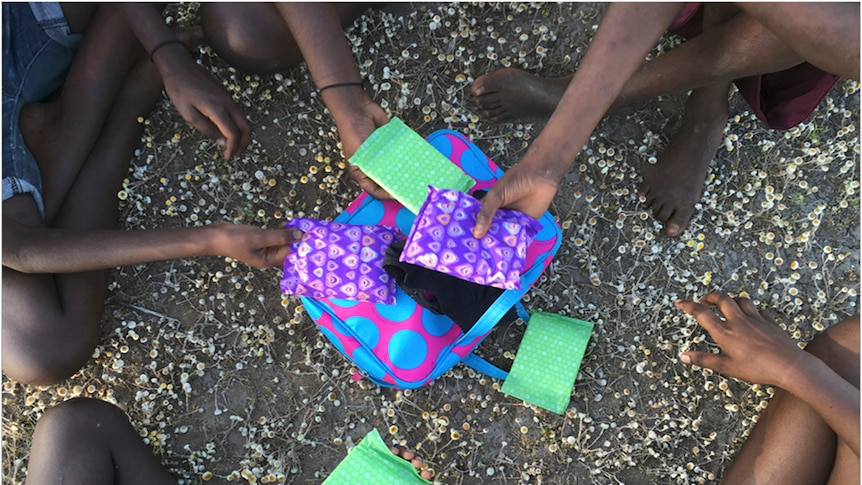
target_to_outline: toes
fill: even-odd
[[[674,211],[672,215],[665,224],[665,231],[667,235],[674,237],[681,235],[687,226],[693,213],[693,208],[688,208],[684,209],[678,209]]]
[[[474,97],[480,97],[485,94],[486,90],[485,86],[485,82],[487,78],[487,75],[482,75],[475,79],[471,86],[471,92]]]
[[[670,204],[662,204],[653,208],[654,216],[660,223],[667,225],[667,223],[674,213],[674,207]]]

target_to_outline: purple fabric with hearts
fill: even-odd
[[[510,210],[498,210],[486,235],[480,240],[473,237],[472,231],[482,205],[480,201],[463,192],[429,186],[429,194],[415,220],[399,261],[414,264],[478,284],[505,289],[521,289],[520,274],[526,269],[526,250],[542,227],[539,222],[518,211]]]
[[[283,276],[280,282],[282,293],[319,299],[331,298],[390,304],[395,304],[396,283],[382,267],[386,250],[396,239],[403,239],[403,235],[398,228],[385,226],[352,225],[312,219],[294,218],[285,224],[285,228],[296,228],[306,233],[302,239],[291,244],[291,251],[285,260]]]

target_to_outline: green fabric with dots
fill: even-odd
[[[510,371],[501,389],[504,393],[559,414],[563,414],[569,403],[573,386],[593,328],[592,323],[551,313],[537,312],[531,316]]]
[[[428,194],[428,185],[443,189],[452,189],[467,192],[476,182],[398,118],[394,116],[389,123],[377,129],[366,139],[349,160],[354,165],[413,213],[417,215]]]
[[[401,484],[405,485],[416,484],[427,484],[431,483],[421,477],[411,463],[393,454],[380,436],[377,430],[373,429],[353,448],[323,483],[327,485],[362,485]]]

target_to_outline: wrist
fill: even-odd
[[[194,243],[194,249],[199,256],[222,256],[221,252],[223,232],[219,228],[225,224],[224,222],[217,222],[209,225],[193,228],[195,231],[192,236]]]
[[[553,150],[549,151],[543,150],[541,146],[534,144],[519,164],[526,162],[530,170],[540,178],[548,181],[559,187],[560,182],[572,164],[572,160],[569,160]]]
[[[793,394],[796,387],[803,384],[811,376],[817,373],[818,367],[827,365],[814,355],[799,349],[793,359],[788,362],[788,364],[780,367],[782,371],[775,379],[775,385]]]
[[[374,102],[361,85],[350,85],[329,89],[321,93],[321,99],[338,125],[341,120],[348,118],[352,115],[361,112],[368,105]]]

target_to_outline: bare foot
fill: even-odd
[[[433,471],[425,466],[423,461],[416,453],[401,446],[390,447],[390,451],[397,456],[399,456],[403,459],[410,462],[417,470],[422,478],[430,481],[433,476]]]
[[[471,91],[482,116],[492,121],[498,122],[521,118],[548,118],[552,114],[571,80],[571,76],[559,78],[545,78],[529,74],[521,70],[513,68],[505,68],[479,77],[473,83]]]
[[[655,165],[649,167],[644,174],[639,192],[646,197],[645,205],[652,209],[653,216],[664,225],[666,234],[674,237],[680,235],[686,228],[694,212],[694,206],[700,199],[708,168],[721,142],[723,130],[728,116],[727,89],[709,87],[692,92],[686,107],[686,113],[683,124]],[[704,92],[708,90],[716,92]]]

